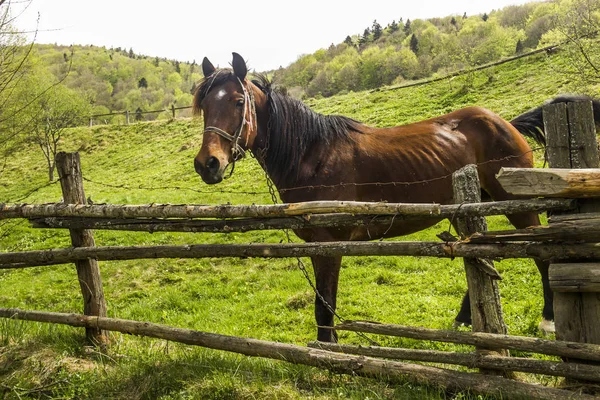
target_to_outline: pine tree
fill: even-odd
[[[391,24],[389,26],[390,33],[393,33],[399,30],[399,27],[395,20],[393,20]]]
[[[343,42],[349,46],[353,46],[352,38],[348,35]]]
[[[138,82],[138,88],[147,88],[148,86],[148,85],[147,81],[145,77],[142,77]]]
[[[516,54],[519,54],[523,52],[524,47],[522,41],[519,39],[516,44],[516,48],[515,50]]]
[[[413,53],[417,54],[419,49],[419,45],[418,40],[415,34],[412,34],[410,41],[410,48],[413,52]]]
[[[380,24],[375,20],[374,19],[372,27],[373,37],[373,41],[377,41],[382,35],[382,28]]]
[[[407,36],[410,32],[411,34],[411,22],[408,18],[404,26],[404,31]]]
[[[364,31],[364,32],[359,41],[360,46],[363,46],[370,42],[370,29],[368,28],[367,27]]]
[[[488,13],[484,13],[482,17],[482,19],[485,23],[489,18],[490,17],[486,14]]]

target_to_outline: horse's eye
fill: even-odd
[[[244,104],[244,101],[245,100],[241,99],[236,102],[236,107],[240,109],[243,108]]]

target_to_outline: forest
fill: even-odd
[[[479,15],[452,15],[444,18],[418,19],[414,20],[399,18],[390,22],[384,27],[376,20],[361,33],[347,36],[344,42],[298,57],[297,61],[287,67],[274,71],[274,81],[291,90],[291,94],[301,97],[328,97],[333,95],[372,89],[387,85],[400,85],[405,82],[435,76],[443,76],[459,70],[472,68],[547,46],[561,44],[574,44],[580,56],[585,53],[589,60],[575,63],[572,72],[583,72],[587,83],[590,74],[585,71],[592,70],[598,83],[598,67],[600,59],[597,48],[593,43],[598,31],[600,16],[600,2],[596,0],[552,0],[510,6]]]

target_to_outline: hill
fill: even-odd
[[[155,340],[114,334],[109,356],[82,350],[82,334],[73,328],[0,320],[0,391],[5,399],[39,396],[70,398],[319,398],[446,398],[438,389],[399,384],[394,386],[356,377],[345,377],[278,362],[252,359]],[[157,322],[185,328],[301,344],[314,339],[313,292],[293,260],[209,259],[201,260],[150,260],[101,263],[109,316]],[[269,204],[271,200],[261,169],[252,158],[239,162],[232,177],[217,186],[203,186],[191,163],[201,143],[201,120],[179,119],[70,129],[58,145],[61,151],[80,151],[86,193],[95,203],[200,203]],[[564,51],[549,55],[543,54],[449,80],[411,88],[354,93],[307,102],[317,112],[344,114],[376,126],[389,126],[431,117],[467,105],[484,105],[508,119],[570,88],[571,80],[557,72],[567,63]],[[466,286],[462,261],[399,257],[345,258],[338,300],[339,314],[348,319],[363,319],[437,328],[450,328]],[[80,312],[79,283],[71,265],[0,272],[2,306],[62,312]],[[530,260],[509,260],[495,264],[504,278],[499,284],[509,333],[536,336],[542,291],[536,269]],[[48,182],[43,155],[33,144],[19,148],[6,159],[0,177],[0,202],[42,203],[61,199],[60,187]],[[207,235],[96,231],[97,245],[213,243],[275,243],[287,240],[283,231]],[[5,251],[65,247],[70,245],[67,231],[34,230],[25,221],[0,221],[0,247]],[[376,338],[384,345],[469,350],[435,343],[423,345],[410,340]],[[431,229],[409,236],[407,240],[436,240],[435,234],[448,229],[446,220]],[[343,343],[366,344],[363,339],[347,332],[340,336]],[[508,229],[505,218],[491,218],[491,229]],[[550,386],[561,382],[544,378],[530,378]],[[460,398],[474,398],[464,392]],[[588,90],[598,95],[598,87]]]
[[[600,27],[600,1],[554,0],[510,6],[479,15],[457,15],[424,20],[394,19],[384,27],[376,20],[361,33],[348,35],[344,42],[301,56],[288,67],[274,72],[276,81],[293,90],[296,96],[317,97],[377,88],[388,85],[395,85],[432,76],[443,76],[451,72],[474,67],[524,53],[544,46],[566,42],[577,43],[578,51],[586,52],[592,64],[580,63],[579,73],[585,73],[586,69],[597,70],[600,58],[597,48],[583,39],[596,36]],[[596,82],[600,82],[600,77],[595,73]]]
[[[200,67],[193,63],[187,63],[155,57],[151,57],[135,54],[132,49],[126,50],[119,48],[108,48],[93,46],[77,46],[35,45],[39,66],[48,70],[58,79],[64,78],[64,85],[84,96],[93,106],[92,114],[103,114],[129,110],[132,114],[137,110],[143,111],[166,110],[172,106],[183,107],[190,105],[195,84],[202,78]],[[124,116],[116,117],[103,116],[102,121],[115,123],[124,122]],[[146,117],[151,120],[161,116],[157,113]]]

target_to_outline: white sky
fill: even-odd
[[[39,12],[39,30],[36,43],[45,43],[93,45],[131,49],[137,54],[200,63],[206,55],[215,66],[227,67],[231,60],[231,52],[237,52],[246,59],[250,68],[259,72],[287,66],[303,54],[309,54],[333,44],[341,43],[347,35],[360,34],[376,20],[384,27],[393,20],[420,19],[452,15],[481,14],[510,5],[527,3],[532,0],[422,0],[409,2],[384,0],[302,0],[293,2],[270,0],[241,1],[237,0],[198,0],[194,1],[174,0],[153,1],[131,0],[33,0],[28,9],[17,18],[17,27],[23,30],[34,30]],[[23,6],[21,0],[12,0],[13,13]]]

